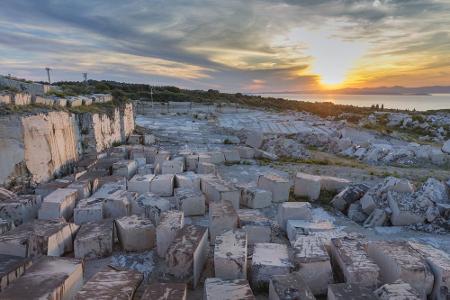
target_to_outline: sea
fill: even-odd
[[[450,94],[411,95],[349,95],[339,94],[333,95],[317,94],[275,93],[267,93],[263,94],[252,94],[255,95],[259,95],[263,97],[267,97],[282,98],[292,100],[315,102],[331,102],[336,104],[351,105],[363,107],[369,107],[378,104],[379,106],[384,105],[384,108],[404,110],[415,110],[420,111],[446,109],[450,109]]]

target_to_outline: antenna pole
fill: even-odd
[[[48,83],[51,84],[50,71],[52,70],[48,67],[45,68],[45,69],[47,73],[48,79]]]

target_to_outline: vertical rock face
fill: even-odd
[[[9,184],[12,178],[19,177],[22,163],[24,160],[24,143],[23,143],[21,126],[20,117],[16,115],[0,116],[0,184],[5,183]]]

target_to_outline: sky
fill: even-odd
[[[253,92],[323,90],[341,88],[357,88],[400,85],[409,87],[439,85],[450,85],[450,0],[220,0],[81,0],[73,1],[51,0],[3,0],[0,7],[0,73],[33,80],[46,80],[45,66],[52,68],[52,80],[82,80],[82,73],[87,72],[89,78],[162,85],[174,85],[185,88],[200,89],[216,89],[229,92]]]

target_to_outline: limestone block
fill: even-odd
[[[161,174],[162,167],[162,163],[170,159],[170,152],[166,151],[157,151],[159,152],[155,155],[154,162],[155,170],[155,174]]]
[[[184,283],[153,283],[148,285],[144,292],[143,296],[142,296],[141,300],[155,299],[164,300],[187,300],[187,285]]]
[[[253,159],[255,155],[255,152],[253,148],[243,146],[240,146],[236,148],[238,150],[239,154],[242,159]]]
[[[279,159],[279,158],[276,154],[261,150],[262,149],[255,149],[255,158],[261,158],[270,160],[274,161]]]
[[[35,220],[21,225],[7,232],[0,236],[0,254],[14,255],[22,257],[34,257],[42,255],[53,256],[60,256],[73,250],[73,239],[78,229],[77,225],[60,220]]]
[[[166,175],[158,175],[152,179],[150,186],[150,190],[151,192],[160,196],[172,196],[173,194],[174,182],[174,175],[168,174],[164,174]]]
[[[2,292],[0,297],[3,299],[30,299],[31,294],[33,299],[46,299],[50,300],[67,299],[73,299],[78,290],[83,286],[83,263],[78,259],[54,257],[46,257],[44,256],[32,265],[23,276],[16,280]]]
[[[274,275],[270,281],[269,288],[269,300],[289,300],[293,299],[304,300],[314,300],[316,299],[306,283],[305,282],[300,274],[294,272],[289,274],[283,275]]]
[[[375,201],[371,195],[367,194],[365,194],[361,199],[360,201],[362,209],[366,214],[370,215],[376,207]]]
[[[414,224],[423,223],[425,220],[425,214],[417,213],[411,209],[411,205],[409,199],[405,199],[405,202],[400,198],[404,196],[397,197],[393,197],[393,193],[389,192],[387,198],[390,210],[392,211],[390,218],[392,225],[397,226],[404,226]],[[426,205],[426,201],[423,201],[422,205]]]
[[[22,106],[31,104],[31,95],[27,93],[16,93],[13,98],[14,98],[14,105],[18,106]]]
[[[289,240],[293,245],[296,240],[298,235],[304,236],[307,235],[313,235],[318,232],[326,232],[335,229],[334,225],[328,221],[318,221],[296,220],[291,219],[286,221],[286,232]]]
[[[335,192],[339,192],[341,191],[349,185],[351,184],[351,181],[343,178],[334,177],[330,176],[320,176],[320,182],[322,191],[323,190]]]
[[[254,246],[251,268],[251,283],[253,289],[266,288],[268,287],[270,279],[275,275],[284,275],[290,273],[292,265],[289,259],[288,250],[286,245],[273,243],[256,243]]]
[[[327,299],[332,300],[353,300],[362,299],[371,300],[375,300],[379,299],[373,293],[372,289],[356,284],[340,283],[335,284],[331,284],[328,286]]]
[[[61,107],[65,107],[68,106],[67,103],[67,99],[63,98],[57,98],[54,100],[54,104]]]
[[[118,299],[131,300],[136,290],[142,281],[143,279],[143,274],[133,270],[117,270],[110,267],[106,267],[97,273],[85,283],[81,290],[76,295],[74,299],[77,300],[86,300],[109,299]]]
[[[238,216],[235,210],[232,205],[230,201],[223,201],[219,202],[210,202],[209,207],[209,226],[210,240],[211,244],[214,244],[217,235],[219,235],[227,231],[237,228],[238,222]]]
[[[286,224],[288,220],[304,220],[308,221],[312,220],[311,208],[311,204],[308,202],[285,202],[278,205],[277,221],[281,228],[286,231]]]
[[[186,163],[186,170],[189,171],[196,171],[198,166],[199,160],[199,155],[195,154],[190,154],[192,155],[188,155],[185,157]]]
[[[104,198],[87,198],[80,201],[77,206],[74,210],[74,223],[80,225],[89,222],[100,222],[103,218],[103,204]]]
[[[136,134],[131,134],[128,138],[127,142],[129,143],[127,144],[138,145],[142,144],[143,140],[143,139],[142,135]]]
[[[302,173],[298,172],[296,175],[294,182],[294,196],[305,197],[308,199],[313,201],[318,199],[320,195],[321,187],[321,177],[319,176]]]
[[[450,290],[450,255],[443,251],[433,247],[431,245],[413,242],[408,242],[409,245],[423,256],[429,265],[433,273],[435,279],[433,289],[431,296],[432,299],[445,299],[448,297]]]
[[[10,284],[18,278],[23,275],[26,270],[32,265],[32,261],[28,258],[24,258],[16,256],[8,255],[4,255],[0,254],[0,291],[2,291]]]
[[[391,300],[400,299],[415,300],[424,299],[411,285],[405,282],[398,280],[393,283],[385,284],[378,289],[374,291],[374,293],[378,299],[383,300]]]
[[[255,298],[247,280],[243,279],[233,280],[227,280],[219,278],[207,278],[205,282],[205,286],[203,300],[218,300],[229,299],[250,300],[254,300]]]
[[[276,203],[277,202],[283,202],[288,201],[290,188],[289,180],[274,174],[265,174],[259,176],[257,182],[257,186],[262,189],[272,192],[272,202]]]
[[[198,190],[190,188],[180,188],[175,190],[175,196],[176,200],[177,208],[183,212],[185,216],[189,216],[204,215],[206,208],[206,199],[202,192]]]
[[[15,226],[13,222],[14,221],[6,220],[0,218],[0,235],[4,233],[9,231],[15,227]]]
[[[432,292],[434,277],[428,264],[422,256],[406,242],[400,241],[376,241],[368,243],[368,254],[375,262],[379,266],[380,270],[381,279],[383,283],[394,283],[395,281],[400,279],[409,284],[418,291],[423,299]]]
[[[16,226],[33,220],[37,218],[39,208],[41,207],[42,197],[38,195],[21,195],[13,198],[3,199],[0,203],[0,218],[5,220],[10,221]]]
[[[4,93],[0,93],[0,104],[4,104],[7,105],[12,103],[12,98],[10,94]]]
[[[60,188],[65,188],[70,184],[72,183],[72,180],[68,180],[64,179],[65,180],[60,180],[56,181],[56,180],[45,183],[42,183],[37,186],[35,190],[35,194],[39,195],[43,198],[45,197],[56,190]]]
[[[272,203],[272,192],[260,188],[254,187],[246,187],[242,189],[241,193],[241,197],[240,204],[250,208],[256,209],[270,206]]]
[[[169,200],[166,199],[152,193],[146,193],[148,194],[143,194],[131,203],[131,214],[142,216],[149,218],[153,223],[156,227],[159,223],[160,219],[163,212],[170,210],[171,206]]]
[[[253,148],[261,148],[262,144],[263,146],[264,138],[264,134],[261,132],[250,132],[247,134],[246,143],[247,145]]]
[[[120,160],[120,161],[113,163],[113,175],[122,176],[127,178],[128,179],[132,178],[135,175],[137,171],[138,166],[136,161],[134,160]]]
[[[379,276],[380,270],[374,260],[370,258],[366,251],[366,242],[356,238],[345,237],[343,238],[332,239],[330,251],[334,264],[336,267],[339,280],[347,283],[360,285],[371,288],[376,288],[379,284]]]
[[[198,163],[197,172],[199,174],[216,174],[216,167],[214,164],[205,162],[200,162]]]
[[[225,158],[225,162],[230,163],[239,163],[241,158],[240,157],[239,151],[236,149],[232,150],[223,150],[223,153]]]
[[[381,209],[375,209],[364,222],[364,227],[369,227],[373,228],[374,227],[383,226],[385,223],[387,219],[387,215],[385,211]]]
[[[152,134],[145,134],[144,137],[144,145],[152,145],[156,143],[156,139],[154,135]]]
[[[165,257],[168,248],[175,238],[178,232],[183,228],[184,224],[184,216],[183,212],[172,210],[161,213],[160,221],[156,229],[156,236],[157,252],[160,257]]]
[[[83,105],[83,102],[81,98],[77,97],[68,97],[66,98],[67,102],[67,106],[72,107],[78,107]]]
[[[83,105],[88,106],[92,105],[93,104],[93,100],[91,98],[87,97],[82,97],[81,96]]]
[[[225,162],[225,157],[223,152],[219,151],[209,151],[211,152],[207,152],[207,156],[208,154],[211,158],[211,163],[216,164],[220,164]]]
[[[133,215],[131,216],[126,216],[119,219],[115,220],[115,223],[117,231],[117,235],[120,243],[123,250],[128,251],[139,251],[150,250],[155,247],[156,241],[156,232],[155,227],[151,221],[151,220],[141,216]]]
[[[162,174],[179,174],[184,172],[184,158],[183,160],[177,159],[172,159],[174,160],[169,160],[162,162],[161,169]]]
[[[198,154],[198,163],[209,163],[214,164],[212,157],[212,156],[206,153],[202,153]]]
[[[333,282],[333,274],[330,259],[322,239],[315,236],[299,236],[293,246],[294,252],[294,259],[296,266],[299,268],[298,272],[304,279],[306,283],[310,288],[314,295],[325,295],[327,292],[328,284]]]
[[[206,178],[202,179],[202,190],[206,196],[206,200],[210,203],[211,202],[230,201],[235,209],[239,208],[241,194],[240,190],[230,183],[220,179],[213,177],[209,177],[211,178]]]
[[[346,187],[334,197],[331,203],[335,208],[343,212],[345,212],[351,204],[361,199],[364,195],[369,189],[368,185],[362,184],[355,184]]]
[[[127,186],[128,191],[135,192],[139,194],[149,193],[150,189],[151,181],[154,179],[155,175],[151,174],[147,175],[136,175],[128,181],[128,188]]]
[[[208,230],[207,228],[194,225],[185,225],[178,233],[167,251],[166,258],[168,269],[168,273],[179,278],[189,278],[194,289],[197,285],[199,280],[205,263],[207,259],[209,250],[208,241]]]
[[[118,218],[130,215],[131,208],[132,204],[132,201],[136,198],[137,194],[136,193],[120,190],[103,199],[103,218]]]
[[[200,190],[200,183],[201,181],[200,176],[192,172],[185,172],[187,173],[180,174],[176,174],[175,177],[175,186],[178,188],[189,188],[193,189]]]
[[[80,229],[75,239],[74,244],[74,256],[77,258],[99,258],[109,256],[112,254],[114,240],[113,231],[113,222],[110,220],[106,220],[101,222],[91,222],[83,224]]]
[[[76,203],[78,193],[79,192],[75,189],[64,188],[66,189],[59,189],[53,192],[45,197],[39,210],[39,219],[46,220],[56,219],[63,218],[68,221],[72,217],[74,208]]]
[[[251,209],[240,209],[237,211],[239,220],[239,227],[246,232],[247,236],[247,241],[250,246],[256,243],[266,243],[271,241],[271,220],[263,215],[260,211]]]
[[[92,187],[91,182],[90,180],[79,180],[72,183],[67,186],[68,189],[76,189],[77,191],[77,200],[88,198],[91,194]]]
[[[218,235],[215,240],[214,257],[214,265],[215,277],[223,279],[247,279],[247,239],[245,231],[239,230],[231,230]]]
[[[138,167],[138,174],[141,175],[146,175],[153,174],[154,171],[153,164],[146,164]]]
[[[34,103],[42,105],[51,106],[55,103],[54,102],[53,98],[46,97],[40,96],[35,96],[35,98]]]

